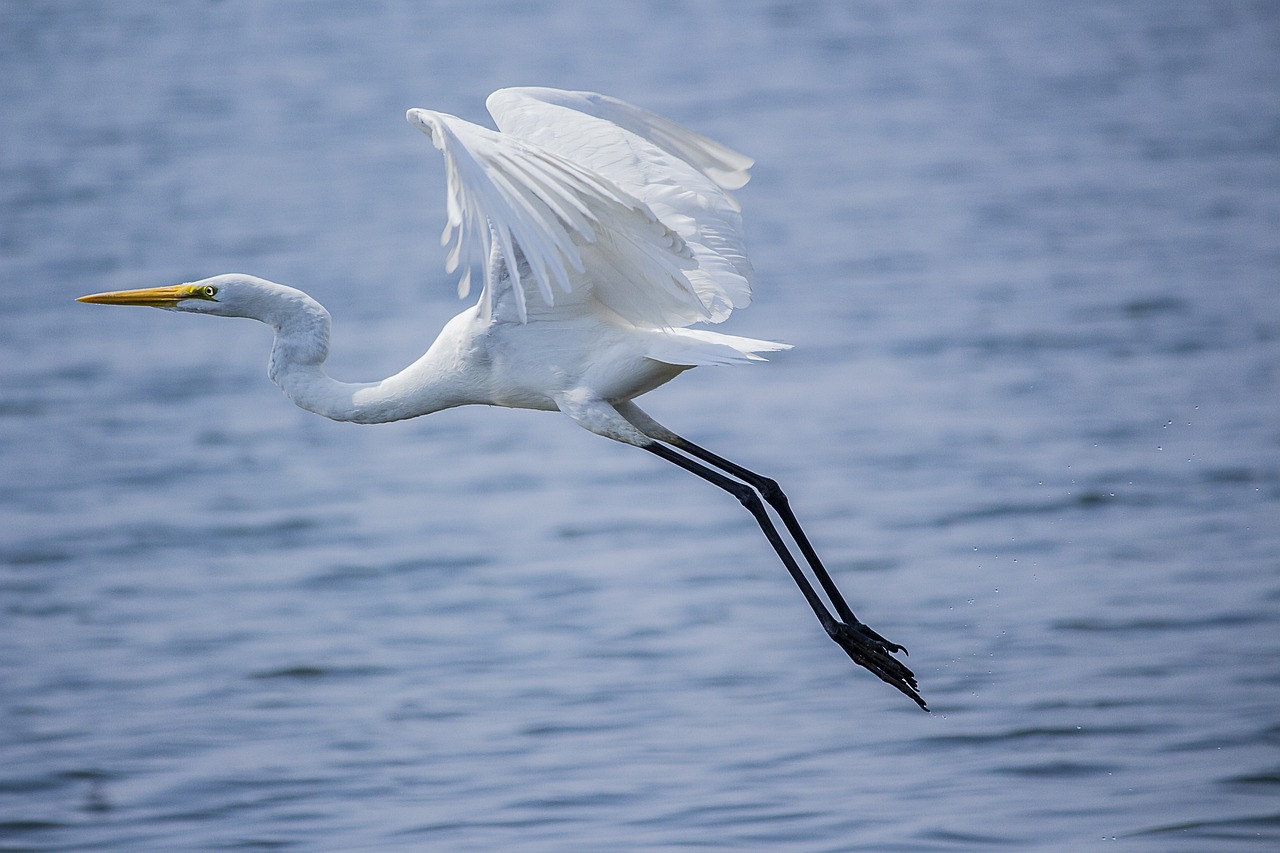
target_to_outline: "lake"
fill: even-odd
[[[1268,3],[631,2],[85,2],[0,5],[0,850],[683,850],[894,851],[1278,849],[1280,826],[1280,14]],[[695,441],[779,480],[860,618],[909,649],[931,715],[854,665],[826,637],[748,515],[732,498],[647,454],[594,437],[557,414],[471,408],[376,428],[333,423],[294,408],[264,376],[271,332],[257,323],[75,304],[78,295],[244,271],[307,290],[334,313],[333,375],[350,381],[381,378],[417,358],[460,305],[437,239],[445,218],[441,156],[402,116],[419,106],[486,123],[484,96],[508,84],[604,91],[667,115],[756,158],[753,181],[739,193],[757,276],[755,300],[724,331],[794,343],[764,365],[693,370],[642,400],[648,412]]]

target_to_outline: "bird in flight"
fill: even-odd
[[[513,88],[495,91],[486,101],[498,132],[440,112],[411,108],[406,116],[443,154],[447,178],[446,269],[460,274],[459,297],[468,294],[473,266],[483,265],[484,279],[478,303],[450,320],[422,357],[393,376],[372,383],[334,381],[322,369],[329,350],[330,314],[301,290],[242,274],[223,274],[188,284],[85,295],[81,302],[148,306],[183,312],[256,319],[275,329],[268,375],[296,405],[334,420],[376,424],[421,416],[456,406],[480,404],[561,412],[594,434],[637,447],[693,473],[736,497],[754,518],[828,634],[851,658],[927,710],[912,672],[893,654],[906,651],[857,620],[822,563],[776,482],[706,450],[657,423],[633,400],[695,366],[752,362],[789,345],[691,328],[696,323],[719,323],[750,301],[752,271],[742,239],[740,206],[730,192],[746,185],[751,159],[651,112],[605,95],[540,88]],[[772,519],[771,506],[826,596],[824,603]]]

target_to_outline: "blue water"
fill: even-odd
[[[1280,848],[1280,18],[1274,3],[1110,2],[367,3],[136,2],[2,3],[0,11],[0,850],[871,850],[1272,850]],[[444,219],[440,155],[401,116],[415,105],[482,120],[485,94],[515,83],[602,90],[666,113],[758,158],[754,181],[741,194],[759,280],[757,299],[727,330],[796,344],[763,367],[697,370],[645,398],[650,412],[695,440],[779,479],[861,618],[909,649],[932,715],[852,665],[824,635],[746,513],[729,497],[646,454],[590,436],[560,416],[475,408],[384,427],[340,426],[293,408],[264,377],[269,331],[254,323],[74,304],[75,295],[244,271],[308,289],[335,314],[334,375],[352,380],[386,376],[418,355],[457,306],[436,239]]]

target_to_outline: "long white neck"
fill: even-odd
[[[421,358],[397,374],[377,382],[349,383],[335,380],[324,371],[323,364],[328,354],[330,333],[330,314],[319,303],[299,291],[289,311],[261,318],[275,329],[275,338],[269,366],[269,376],[297,406],[334,420],[362,423],[382,423],[418,416],[471,402],[462,382],[462,355],[456,336],[443,333]],[[456,327],[452,322],[446,331]]]

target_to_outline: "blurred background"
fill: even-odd
[[[1271,2],[551,2],[111,2],[2,3],[0,8],[0,850],[353,849],[531,850],[676,849],[896,850],[1277,849],[1280,820],[1280,10]],[[445,221],[441,157],[402,117],[414,105],[486,123],[484,96],[508,84],[603,91],[665,114],[756,158],[753,181],[739,193],[758,279],[755,305],[722,328],[797,345],[763,366],[697,370],[644,398],[649,412],[696,441],[778,479],[861,618],[910,650],[931,715],[853,665],[824,635],[748,515],[731,498],[668,465],[541,413],[466,408],[385,427],[339,425],[295,409],[264,377],[270,331],[255,323],[74,304],[77,295],[245,271],[308,290],[334,313],[333,375],[350,381],[383,377],[417,357],[459,305],[436,238]]]

